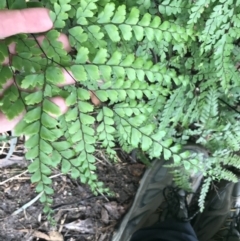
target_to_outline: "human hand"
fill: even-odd
[[[12,35],[23,33],[35,33],[44,32],[50,30],[53,26],[52,22],[49,15],[49,10],[44,8],[28,8],[30,9],[16,10],[0,10],[0,39],[3,39]],[[0,133],[12,130],[16,125],[22,118],[24,114],[24,112],[10,121],[1,111],[0,113]],[[67,111],[67,107],[63,98],[59,97],[55,97],[51,100],[57,105],[58,105],[62,113],[65,113]],[[63,44],[65,50],[69,52],[71,49],[67,36],[61,33],[59,39]],[[64,70],[63,70],[65,81],[64,85],[74,84],[74,79]],[[3,87],[2,92],[0,89],[0,97],[4,94],[4,90],[13,84],[13,79],[9,79]],[[14,55],[15,51],[15,45],[11,44],[9,47],[9,53]],[[41,43],[45,36],[40,36],[36,39]],[[8,57],[4,62],[0,64],[6,65],[10,62]],[[94,97],[97,103],[96,97],[92,96],[92,100],[94,104]]]

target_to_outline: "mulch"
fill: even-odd
[[[55,192],[53,198],[54,202],[52,208],[54,212],[53,216],[56,222],[55,225],[49,223],[43,213],[40,201],[36,201],[26,209],[18,214],[14,215],[14,212],[33,199],[38,195],[35,191],[35,187],[30,181],[30,176],[27,172],[27,163],[24,159],[20,144],[13,158],[12,166],[11,164],[1,166],[1,162],[4,163],[4,158],[0,159],[0,240],[11,241],[31,241],[36,240],[43,241],[47,240],[52,241],[84,241],[88,240],[95,241],[110,241],[114,231],[120,223],[124,215],[131,206],[140,181],[145,169],[145,165],[134,160],[125,153],[119,151],[119,161],[116,163],[111,162],[102,154],[97,157],[97,171],[99,178],[115,195],[111,197],[103,195],[94,196],[87,186],[73,179],[69,176],[64,176],[57,171],[53,173],[52,179]]]

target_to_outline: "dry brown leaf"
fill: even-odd
[[[56,231],[52,231],[48,233],[48,235],[39,231],[34,231],[26,229],[23,229],[18,231],[29,233],[32,233],[32,236],[37,237],[35,238],[42,239],[48,241],[64,241],[63,237],[60,233]]]
[[[32,234],[33,237],[39,238],[44,240],[49,241],[49,236],[46,234],[39,231],[35,231],[26,229],[23,229],[18,231]]]
[[[64,227],[68,229],[77,231],[81,233],[95,233],[95,228],[93,222],[90,218],[88,218],[84,220],[80,220],[80,219],[71,223],[67,224],[64,225]]]
[[[53,231],[49,232],[49,239],[50,237],[49,241],[64,241],[62,234],[56,231]]]

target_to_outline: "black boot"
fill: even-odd
[[[240,216],[239,212],[240,208],[240,181],[236,184],[226,181],[222,181],[217,192],[212,193],[203,212],[204,213],[199,214],[196,221],[193,225],[195,231],[199,240],[200,241],[215,241],[219,240],[226,241],[231,241],[240,240]]]

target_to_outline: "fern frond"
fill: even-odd
[[[103,148],[112,160],[116,160],[116,145],[127,151],[139,148],[141,155],[151,159],[162,157],[173,162],[166,162],[171,170],[176,168],[173,179],[182,187],[187,188],[187,179],[194,173],[202,172],[205,178],[199,204],[203,211],[204,200],[212,180],[225,179],[236,182],[236,176],[228,170],[230,166],[239,169],[237,153],[240,149],[239,113],[238,109],[240,93],[239,80],[239,50],[240,2],[228,0],[218,2],[207,0],[186,1],[168,0],[160,1],[140,0],[136,1],[108,0],[47,0],[37,1],[27,1],[0,1],[0,9],[18,9],[32,7],[44,7],[49,9],[54,25],[53,29],[45,33],[45,38],[40,42],[37,34],[21,34],[4,39],[0,42],[0,114],[12,119],[25,110],[26,114],[16,128],[16,134],[28,136],[25,145],[27,150],[26,157],[31,163],[28,168],[32,175],[31,181],[36,184],[36,190],[43,193],[41,200],[45,205],[45,212],[50,213],[53,190],[49,176],[54,168],[59,168],[63,174],[69,173],[74,178],[78,178],[84,183],[88,184],[93,192],[110,192],[98,179],[96,173],[95,154],[96,148]],[[179,146],[191,140],[204,145],[212,155],[205,164],[197,157],[181,152]],[[71,51],[67,52],[60,41],[63,32],[69,39]],[[64,115],[55,101],[60,98],[65,102],[68,108]],[[10,57],[8,48],[10,44],[15,44],[15,53]],[[98,105],[94,105],[90,100],[93,96],[99,101]],[[71,81],[72,85],[65,85],[66,75]],[[180,179],[181,169],[184,177]],[[12,81],[14,85],[8,86]]]
[[[198,199],[198,204],[200,208],[200,212],[203,212],[204,208],[205,200],[211,184],[212,180],[210,177],[209,177],[205,179],[203,185],[201,189],[199,200]]]
[[[193,5],[191,7],[191,15],[190,13],[188,24],[193,24],[197,23],[197,22],[201,17],[206,10],[207,12],[207,9],[209,5],[212,2],[209,0],[198,0],[196,1],[195,1]]]

